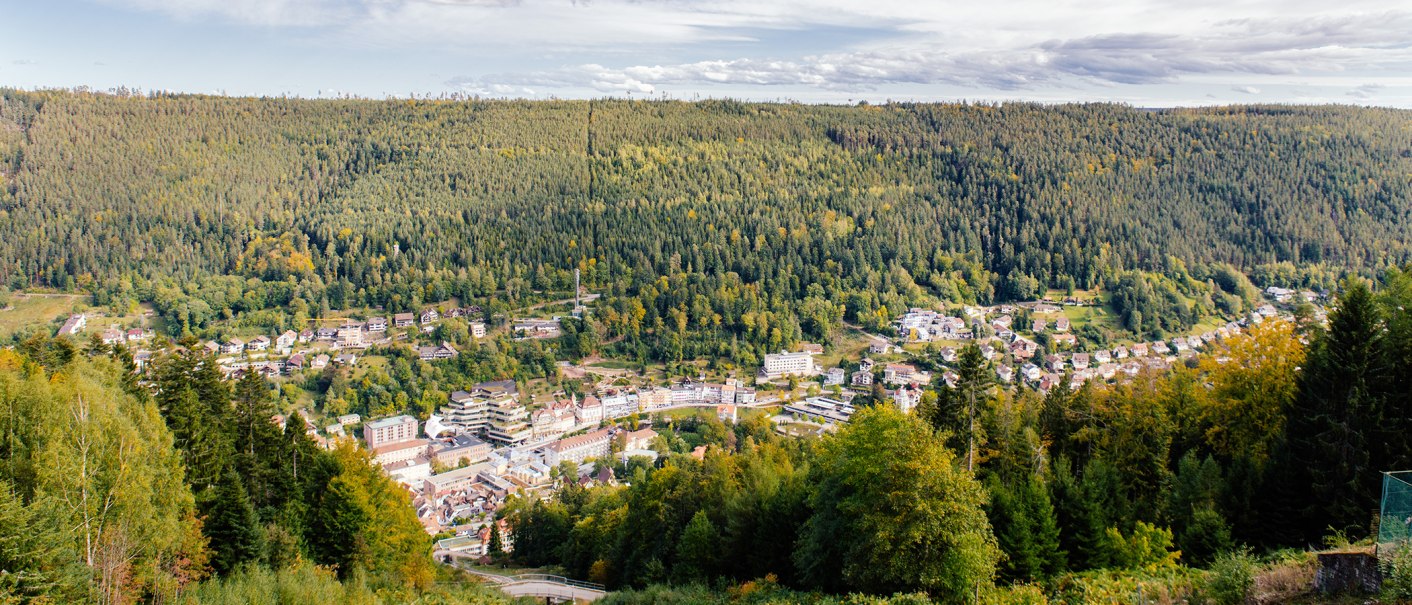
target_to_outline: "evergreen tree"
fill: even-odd
[[[256,561],[263,555],[263,548],[261,526],[240,479],[233,468],[228,467],[214,487],[203,492],[197,500],[203,517],[203,531],[208,536],[212,549],[211,566],[219,574],[228,574],[241,565]]]

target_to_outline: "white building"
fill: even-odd
[[[771,380],[787,376],[811,377],[820,374],[820,369],[814,361],[812,352],[798,352],[794,353],[782,352],[777,354],[765,354],[762,373],[766,378]]]
[[[409,441],[416,439],[418,430],[418,422],[413,416],[403,415],[378,420],[367,423],[364,427],[364,437],[370,450],[376,451],[380,447],[384,445]]]

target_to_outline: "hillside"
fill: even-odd
[[[797,296],[813,283],[825,288],[905,290],[903,273],[942,297],[1023,298],[1037,285],[1089,287],[1108,269],[1166,269],[1169,255],[1188,263],[1225,261],[1243,269],[1284,261],[1370,269],[1407,256],[1412,247],[1408,178],[1412,171],[1412,116],[1405,111],[1332,107],[1240,107],[1152,112],[1111,105],[898,105],[853,107],[713,102],[469,102],[140,97],[6,91],[0,116],[0,151],[6,187],[0,205],[0,280],[14,287],[111,280],[128,273],[156,276],[209,272],[264,276],[311,275],[386,300],[424,273],[447,276],[475,268],[499,281],[568,270],[591,258],[590,284],[635,271],[638,277],[686,268],[712,275],[734,270],[747,282],[775,282]]]

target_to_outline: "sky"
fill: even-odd
[[[1334,103],[1412,108],[1412,0],[1132,0],[1121,2],[1056,0],[475,0],[16,0],[0,14],[0,87],[160,90],[232,95],[371,98],[450,95],[528,98],[730,98],[810,102],[963,101],[1116,102],[1152,107],[1253,103]]]

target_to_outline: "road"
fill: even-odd
[[[591,602],[607,594],[602,585],[574,580],[559,576],[544,574],[526,574],[507,576],[470,569],[462,569],[487,581],[509,596],[543,598],[560,602]]]

